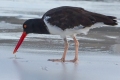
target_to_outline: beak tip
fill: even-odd
[[[13,54],[17,53],[15,52],[17,51],[13,51]]]
[[[22,34],[20,39],[17,44],[13,52],[13,54],[15,54],[23,41],[27,34],[25,33],[27,32],[23,32],[23,34]]]
[[[17,51],[16,48],[13,52],[14,55]]]

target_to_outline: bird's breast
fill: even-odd
[[[45,23],[47,27],[49,32],[52,34],[56,35],[60,35],[61,37],[70,36],[77,34],[78,34],[78,32],[81,28],[82,30],[84,26],[81,25],[77,26],[72,27],[74,28],[69,28],[69,26],[66,26],[66,30],[65,28],[64,30],[58,26],[54,25],[51,24],[47,19],[51,18],[50,17],[46,17],[44,20]],[[62,24],[62,23],[61,22],[61,24]]]

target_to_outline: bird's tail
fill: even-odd
[[[89,12],[92,17],[95,18],[96,22],[102,22],[106,25],[110,25],[115,26],[113,25],[118,25],[117,18],[113,16],[108,16],[96,13]]]
[[[118,25],[117,18],[113,16],[106,16],[108,17],[110,21],[103,22],[107,25],[114,25],[112,26],[117,25]]]
[[[117,19],[117,24],[119,25],[116,25],[120,27],[120,18]]]

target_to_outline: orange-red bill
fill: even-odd
[[[23,32],[20,39],[19,40],[13,52],[13,54],[15,54],[22,43],[24,39],[27,35],[26,32]]]

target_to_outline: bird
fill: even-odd
[[[63,58],[57,59],[47,59],[50,61],[59,61],[64,62],[66,61],[75,62],[79,61],[78,56],[79,42],[76,38],[76,35],[79,34],[87,34],[89,30],[95,28],[100,27],[105,25],[110,26],[114,26],[118,24],[117,19],[117,17],[113,16],[106,15],[94,12],[89,11],[81,7],[67,6],[61,6],[49,10],[44,14],[43,14],[42,18],[29,19],[24,22],[23,25],[23,32],[13,52],[13,54],[15,54],[20,46],[27,35],[27,34],[31,33],[42,34],[47,34],[60,35],[61,37],[64,41],[64,51],[62,57]],[[69,46],[68,39],[67,41],[67,36],[69,36],[74,39],[73,40],[75,44],[75,54],[74,59],[70,60],[66,60],[66,56]]]

